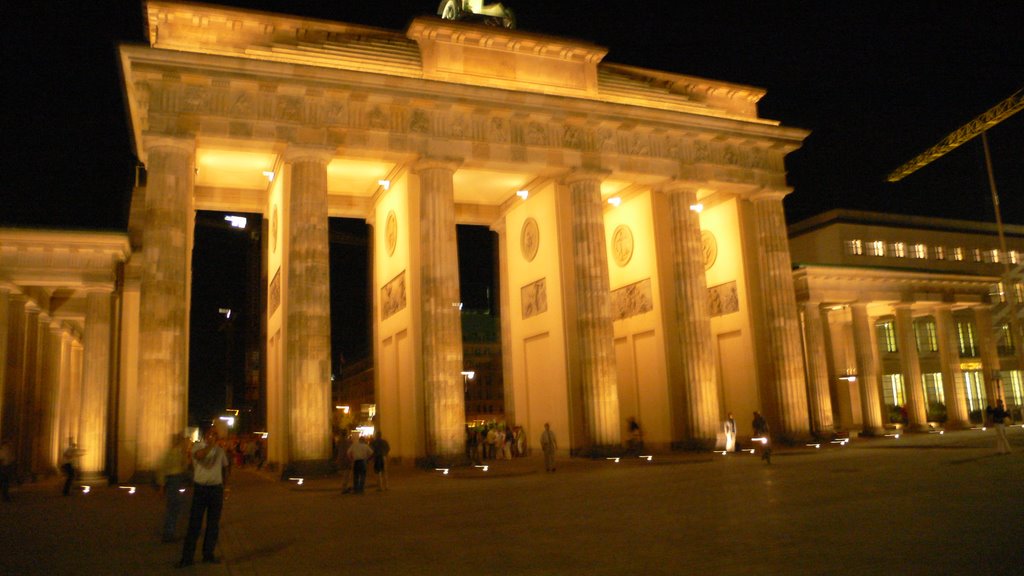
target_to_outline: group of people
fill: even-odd
[[[761,443],[761,447],[760,451],[762,460],[769,464],[771,463],[771,445],[769,429],[767,421],[758,411],[753,411],[752,427],[753,431],[752,441]],[[737,426],[736,421],[731,411],[723,425],[725,440],[725,452],[735,452],[737,448]]]
[[[390,446],[378,429],[370,441],[356,432],[348,432],[343,435],[338,451],[339,464],[342,471],[342,492],[360,494],[364,492],[366,478],[370,462],[372,462],[374,472],[377,479],[377,491],[383,491],[388,490],[388,456],[390,452]],[[353,434],[357,436],[354,442],[351,438]]]
[[[474,463],[479,464],[486,460],[508,460],[526,455],[526,447],[525,434],[522,427],[512,427],[499,425],[476,427],[466,426],[466,457]]]

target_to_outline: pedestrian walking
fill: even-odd
[[[377,491],[388,490],[388,482],[387,459],[390,449],[389,443],[383,438],[379,429],[377,429],[373,440],[370,445],[373,455],[373,466],[375,474],[377,478]]]
[[[771,463],[771,449],[769,428],[766,420],[758,411],[754,411],[752,424],[755,439],[761,439],[762,445],[762,460],[769,464]]]
[[[540,437],[540,442],[544,456],[545,468],[546,472],[555,472],[555,455],[557,448],[557,442],[555,434],[550,428],[550,424],[545,422],[543,431]]]
[[[735,419],[730,411],[724,425],[724,430],[726,438],[725,452],[735,452],[736,446],[736,436],[737,428]]]
[[[10,486],[10,482],[14,474],[15,464],[14,452],[9,441],[4,440],[0,446],[0,493],[2,493],[2,498],[4,502],[10,502],[11,500],[9,493]]]
[[[202,562],[215,564],[221,562],[214,554],[219,535],[219,525],[224,499],[224,486],[229,470],[230,462],[224,449],[218,445],[219,435],[214,426],[210,426],[204,431],[203,440],[194,444],[191,451],[193,466],[193,494],[188,527],[178,568],[193,565],[195,551],[205,514],[206,518],[206,528],[203,541]]]
[[[69,437],[67,447],[63,452],[61,458],[61,469],[66,478],[63,486],[62,493],[65,496],[70,495],[70,490],[75,479],[78,473],[78,463],[81,456],[84,452],[74,441],[72,437]]]
[[[367,470],[367,462],[373,455],[373,451],[367,444],[365,439],[361,435],[358,440],[349,448],[347,452],[352,462],[353,488],[354,493],[359,494],[363,494]]]
[[[173,434],[170,446],[164,456],[161,467],[158,473],[157,482],[164,493],[165,501],[165,511],[162,535],[162,542],[172,542],[176,540],[178,519],[181,513],[182,503],[189,472],[189,438],[180,434]]]
[[[997,399],[995,407],[989,406],[986,410],[989,416],[996,435],[996,453],[1002,455],[1011,453],[1011,449],[1006,434],[1006,424],[1009,419],[1009,415],[1006,410],[1002,399]]]

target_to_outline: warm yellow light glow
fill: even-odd
[[[82,488],[83,494],[87,494],[91,491],[91,487],[87,485],[84,485],[80,488]]]
[[[616,196],[608,199],[608,203],[616,207],[620,207],[622,200],[620,197]]]
[[[475,371],[462,371],[461,374],[470,380],[474,379],[475,375]]]
[[[702,203],[698,203],[690,206],[689,209],[695,212],[700,213],[702,212],[704,207]]]
[[[374,435],[375,427],[373,426],[361,426],[356,428],[356,429],[361,437],[371,437]]]
[[[767,445],[768,441],[768,437],[753,437],[751,440],[754,442],[759,442],[763,444],[763,445]]]
[[[304,478],[298,477],[290,477],[289,480],[291,481],[295,481],[297,485],[301,486],[304,482]]]
[[[527,190],[520,190],[516,192],[516,195],[520,197],[523,201],[527,199],[529,195],[529,191]]]
[[[233,427],[235,422],[235,418],[232,416],[222,416],[218,418],[223,421],[227,424],[228,427]]]
[[[378,185],[382,187],[386,192],[390,189],[391,181],[386,179],[382,179],[377,181]]]
[[[621,458],[615,457],[609,457],[605,459],[608,460],[614,461],[614,463],[619,463],[620,459]]]

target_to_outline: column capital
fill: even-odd
[[[783,198],[792,192],[793,188],[763,188],[748,195],[748,199],[754,202],[773,200],[777,200],[781,202]]]
[[[139,159],[143,164],[147,164],[149,151],[159,148],[173,148],[178,149],[191,155],[195,153],[196,146],[194,137],[188,136],[171,136],[156,134],[144,134],[143,139],[142,153],[143,157]]]
[[[334,148],[329,148],[310,146],[288,145],[281,155],[286,163],[295,163],[301,161],[318,161],[327,164],[334,158],[336,152]]]
[[[675,178],[671,178],[654,186],[655,191],[669,195],[676,194],[684,194],[691,193],[696,195],[701,188],[707,188],[705,184],[690,180]]]
[[[454,173],[460,168],[463,162],[462,158],[448,157],[422,156],[411,163],[410,170],[413,174],[418,174],[430,170],[446,170]]]
[[[608,177],[611,173],[610,171],[586,169],[573,169],[559,178],[562,183],[566,185],[570,185],[582,181],[596,181],[600,183]]]

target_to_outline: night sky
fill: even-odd
[[[523,31],[576,38],[609,48],[605,61],[693,75],[764,88],[768,91],[759,104],[760,116],[812,131],[803,148],[787,157],[790,184],[795,190],[786,200],[787,219],[792,223],[835,207],[994,222],[980,137],[895,185],[884,182],[886,174],[1024,86],[1024,4],[1018,0],[961,2],[686,2],[679,0],[632,2],[509,1]],[[0,4],[0,50],[7,105],[3,107],[3,177],[0,181],[0,225],[125,230],[134,165],[115,47],[122,42],[144,43],[141,2],[105,0],[82,2],[35,0]],[[371,25],[401,31],[414,16],[435,13],[437,1],[303,0],[223,0],[221,4]],[[1004,221],[1024,225],[1024,112],[988,131]],[[353,343],[342,345],[353,355],[367,352],[364,312],[362,323],[350,318]],[[354,297],[366,298],[365,276],[332,280],[332,287],[351,282]],[[466,299],[486,302],[488,283],[467,283]],[[367,260],[366,247],[348,246],[354,263]],[[358,233],[361,222],[341,222],[331,227]],[[221,301],[238,289],[215,281]]]

